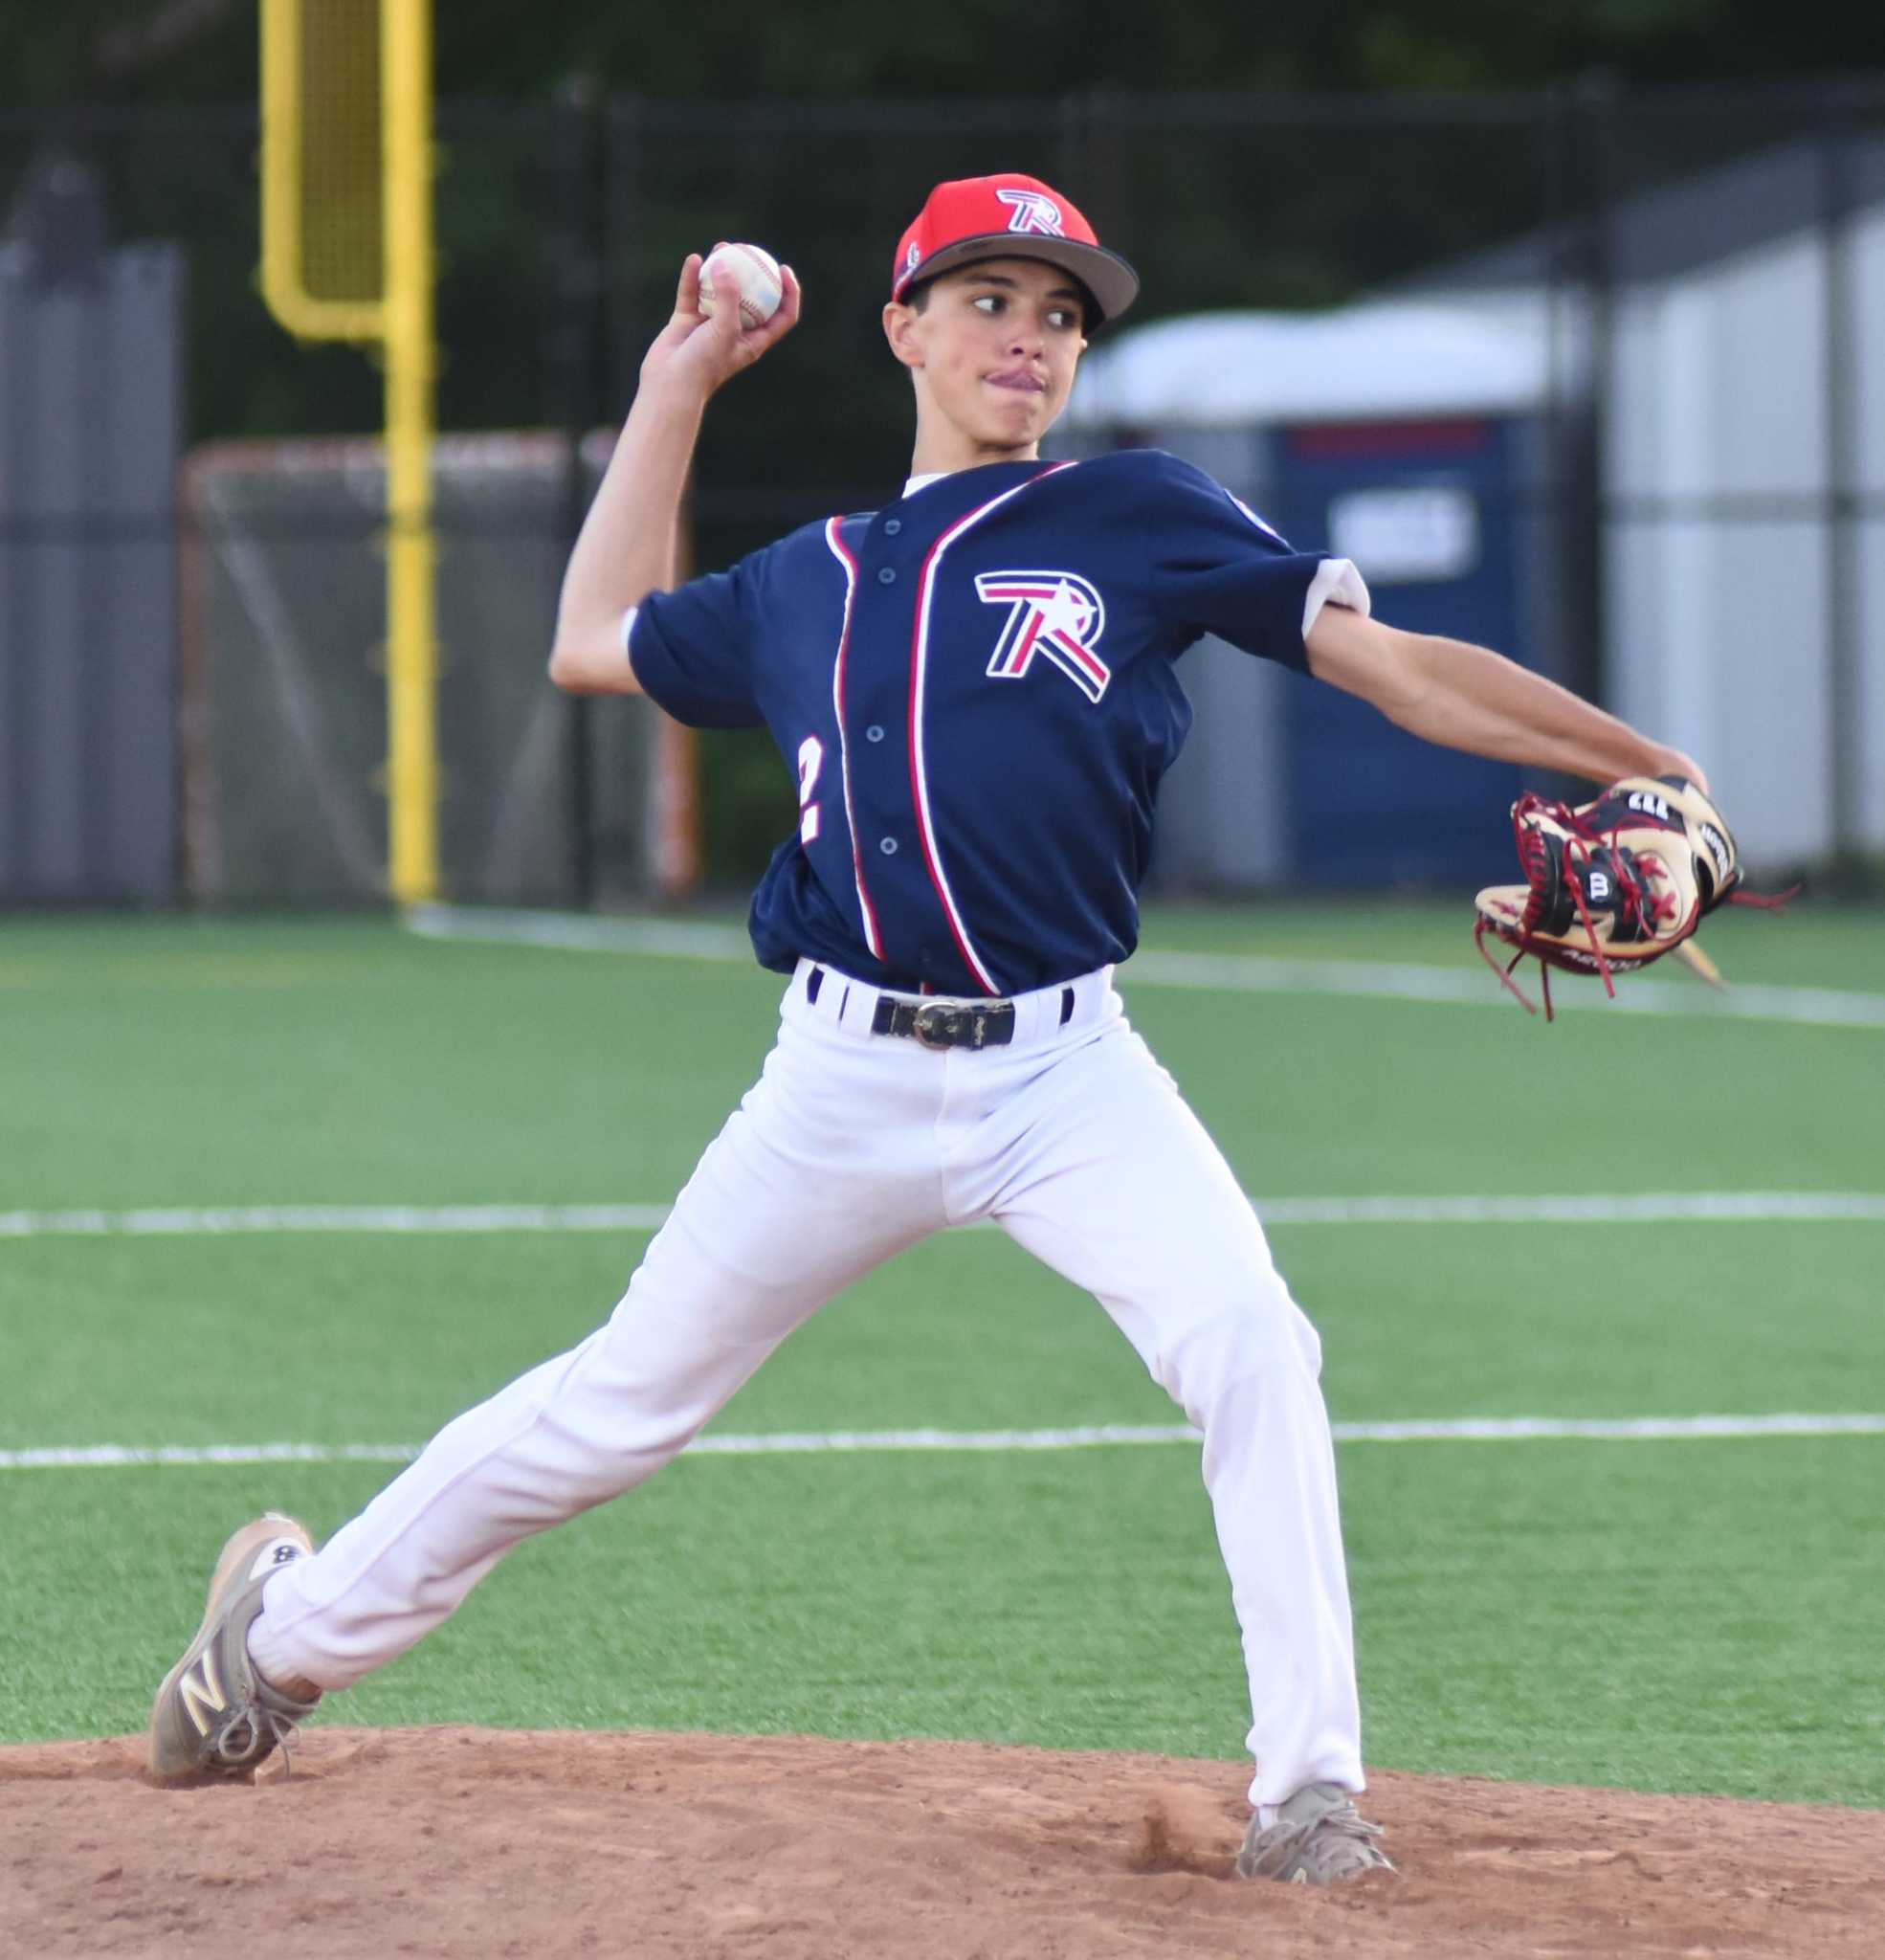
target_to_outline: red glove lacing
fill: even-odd
[[[1524,820],[1535,814],[1555,822],[1568,834],[1565,845],[1566,870],[1588,947],[1609,998],[1616,997],[1609,966],[1592,922],[1578,869],[1589,870],[1596,846],[1609,844],[1619,895],[1618,918],[1626,926],[1634,923],[1651,941],[1659,937],[1656,928],[1675,919],[1678,905],[1674,889],[1658,893],[1645,885],[1630,864],[1656,868],[1669,878],[1667,863],[1651,852],[1626,854],[1615,840],[1623,825],[1604,830],[1590,824],[1581,810],[1527,791],[1513,806],[1514,837],[1532,896],[1518,930],[1528,941],[1541,899],[1548,847],[1541,834]],[[1475,924],[1475,947],[1507,990],[1533,1014],[1538,1011],[1510,976],[1528,952],[1539,958],[1546,1020],[1554,1019],[1549,962],[1535,947],[1523,943],[1503,967],[1483,945],[1490,926],[1482,916]],[[1802,889],[1798,884],[1775,896],[1735,888],[1726,895],[1726,902],[1779,912]],[[1667,949],[1680,943],[1695,928],[1691,926],[1669,941]]]

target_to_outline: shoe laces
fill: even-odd
[[[279,1748],[285,1778],[293,1775],[289,1741],[298,1735],[298,1721],[283,1716],[259,1700],[253,1700],[233,1708],[209,1735],[209,1747],[218,1765],[231,1770],[239,1770],[260,1762],[274,1749]]]

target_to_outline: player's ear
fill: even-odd
[[[885,334],[893,354],[902,365],[914,369],[923,367],[923,353],[920,341],[920,315],[917,309],[905,303],[892,301],[884,306],[882,319]]]

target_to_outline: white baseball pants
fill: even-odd
[[[1320,1343],[1275,1268],[1260,1226],[1221,1154],[1123,1014],[1108,970],[1016,998],[1015,1040],[975,1053],[870,1033],[876,990],[803,963],[785,998],[779,1037],[760,1079],[705,1153],[610,1320],[586,1341],[451,1422],[413,1463],[320,1551],[275,1575],[249,1644],[264,1675],[342,1689],[397,1656],[442,1620],[518,1541],[635,1486],[677,1455],[785,1337],[830,1299],[889,1258],[940,1229],[993,1218],[1028,1250],[1096,1297],[1204,1437],[1203,1469],[1242,1635],[1252,1697],[1253,1803],[1275,1805],[1312,1779],[1362,1789],[1358,1704],[1331,1437],[1319,1385]]]

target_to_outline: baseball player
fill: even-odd
[[[1492,652],[1377,624],[1354,565],[1291,546],[1201,471],[1157,451],[1044,463],[1037,447],[1066,404],[1089,333],[1133,302],[1139,279],[1065,197],[1031,176],[1001,175],[938,185],[897,248],[883,329],[915,391],[912,475],[879,511],[828,517],[715,574],[672,590],[680,493],[708,398],[792,328],[800,293],[788,269],[777,315],[744,328],[730,277],[702,315],[698,258],[682,267],[674,316],[647,351],[636,399],[567,568],[549,673],[566,690],[643,694],[694,726],[766,724],[798,780],[798,820],[758,885],[749,924],[759,961],[787,977],[778,1038],[759,1080],[704,1155],[605,1326],[448,1425],[419,1459],[320,1551],[292,1520],[264,1516],[231,1538],[212,1576],[204,1624],[157,1694],[151,1769],[166,1781],[246,1771],[316,1705],[419,1640],[521,1539],[637,1485],[679,1453],[784,1338],[854,1280],[939,1229],[990,1220],[1097,1299],[1203,1436],[1203,1467],[1249,1668],[1254,1779],[1241,1874],[1329,1883],[1388,1863],[1352,1799],[1364,1788],[1348,1598],[1318,1338],[1278,1275],[1258,1221],[1217,1148],[1124,1016],[1112,973],[1133,952],[1157,788],[1191,720],[1176,662],[1207,633],[1360,695],[1428,740],[1605,780],[1695,765]]]

